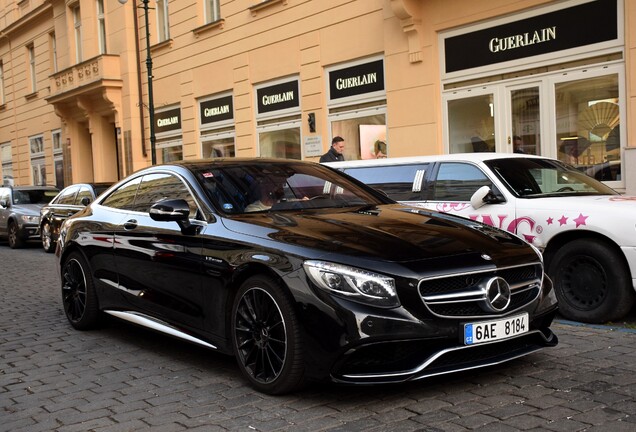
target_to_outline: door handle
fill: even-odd
[[[123,225],[126,230],[130,230],[134,229],[138,226],[138,222],[134,219],[129,219],[131,220],[126,221]]]

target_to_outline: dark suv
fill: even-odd
[[[57,188],[49,186],[20,186],[16,187],[0,187],[0,236],[7,237],[11,248],[18,248],[23,246],[24,242],[31,239],[38,239],[39,235],[38,231],[40,215],[40,209],[51,201],[59,191]]]

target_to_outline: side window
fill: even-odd
[[[13,190],[13,204],[28,204],[30,203],[30,199],[28,193],[21,191],[17,190]]]
[[[75,200],[74,204],[77,205],[82,205],[82,199],[84,198],[88,198],[90,202],[91,201],[93,200],[92,194],[89,187],[85,186],[81,186],[79,191]]]
[[[434,189],[433,200],[440,201],[469,201],[474,192],[482,186],[486,185],[493,188],[492,182],[487,177],[480,169],[475,166],[464,163],[442,163],[439,169],[436,180],[434,182]]]
[[[183,182],[175,176],[168,174],[149,174],[144,176],[140,185],[134,204],[134,210],[147,213],[152,205],[164,199],[183,199],[187,201],[190,208],[190,218],[196,217],[197,208],[196,203]]]
[[[101,205],[119,209],[132,210],[135,197],[138,188],[141,181],[141,177],[138,177],[127,182],[112,192],[105,200],[101,202]]]
[[[391,198],[397,201],[416,201],[423,200],[423,180],[429,164],[418,164],[396,165],[353,168],[346,169],[343,171],[367,185],[382,191]]]
[[[78,189],[77,187],[72,187],[67,189],[57,198],[57,199],[55,203],[58,204],[66,205],[70,205],[74,203],[74,199]]]

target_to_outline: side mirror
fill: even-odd
[[[5,208],[9,207],[8,206],[6,201],[4,200],[0,200],[0,207]]]
[[[149,214],[152,219],[156,221],[171,221],[180,222],[187,221],[189,218],[190,209],[186,201],[182,199],[175,199],[173,200],[167,199],[154,204],[150,208]]]
[[[474,209],[478,209],[487,203],[494,203],[500,201],[496,197],[491,190],[489,186],[482,186],[471,196],[470,203]]]
[[[91,199],[90,198],[85,196],[85,197],[82,198],[80,202],[83,206],[86,206],[91,203]]]
[[[190,235],[195,235],[201,230],[201,224],[190,221],[190,209],[188,203],[182,199],[167,199],[156,203],[150,207],[149,213],[151,218],[156,221],[172,221],[177,222],[183,234]]]

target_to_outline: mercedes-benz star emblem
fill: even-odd
[[[506,309],[510,303],[511,299],[511,294],[510,287],[506,280],[500,277],[492,277],[486,284],[486,307],[493,312],[500,312]]]

